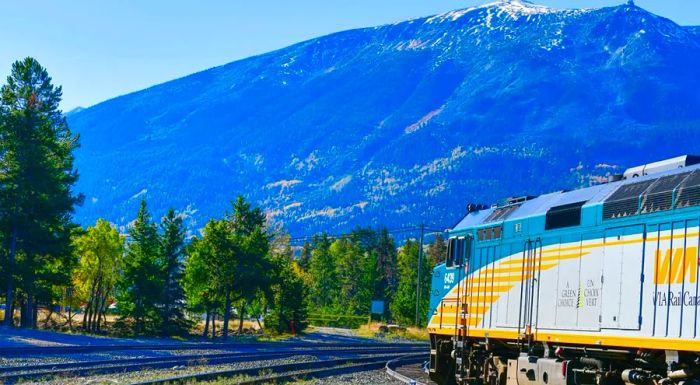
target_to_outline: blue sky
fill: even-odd
[[[64,86],[63,109],[68,110],[78,106],[88,106],[110,98],[221,64],[286,46],[303,40],[346,29],[383,24],[470,6],[490,1],[454,0],[228,0],[195,1],[173,0],[73,1],[33,0],[0,2],[0,16],[3,20],[0,41],[0,77],[4,78],[14,60],[27,56],[36,57],[49,71],[56,83]],[[638,0],[636,5],[685,25],[700,25],[700,0]],[[625,0],[540,0],[534,2],[559,8],[596,7],[621,4]]]

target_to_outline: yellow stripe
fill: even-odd
[[[500,296],[496,295],[485,295],[481,296],[468,296],[464,298],[464,303],[472,304],[473,303],[492,303],[496,301]]]
[[[489,269],[485,271],[486,274],[503,273],[507,273],[520,272],[523,270],[522,266],[518,266],[514,267],[508,267]],[[535,262],[535,267],[534,271],[546,270],[551,268],[557,266],[557,263],[543,264],[540,265],[538,262]],[[533,270],[526,267],[525,270]]]
[[[476,314],[467,315],[462,317],[461,324],[466,325],[474,326],[482,321],[482,316]],[[459,324],[459,319],[453,315],[449,316],[443,315],[442,324],[451,327],[454,332],[454,326],[456,323]],[[439,317],[437,320],[439,324]]]
[[[471,314],[483,314],[490,309],[490,306],[485,304],[479,305],[474,304],[470,304],[463,307]],[[448,310],[442,310],[442,317],[449,316],[455,316],[459,310],[455,308]],[[440,315],[438,310],[438,316]]]
[[[547,254],[558,253],[564,251],[579,251],[582,249],[587,249],[601,247],[605,244],[598,242],[594,243],[579,245],[563,247],[557,247],[550,249],[543,249],[542,253]]]
[[[471,278],[466,282],[471,285],[476,284],[488,284],[492,282],[496,283],[509,282],[518,282],[524,279],[532,277],[528,274],[518,274],[516,275],[507,275],[501,276],[481,277]]]
[[[660,236],[662,237],[652,236],[647,238],[647,241],[667,240],[674,239],[682,239],[688,237],[697,237],[700,233],[696,232],[690,232],[686,234],[684,233],[676,234],[672,236],[668,235]]]
[[[538,261],[547,262],[552,261],[556,261],[579,258],[585,255],[590,254],[590,252],[581,252],[583,253],[564,254],[556,256],[549,256],[538,258]],[[522,268],[523,258],[516,258],[518,259],[513,259],[501,262],[502,265],[519,264]]]
[[[515,286],[513,285],[486,285],[479,287],[472,287],[467,290],[467,293],[473,295],[481,294],[485,294],[493,292],[507,292]]]
[[[564,251],[573,251],[579,249],[588,249],[602,247],[606,245],[604,242],[597,242],[596,243],[592,243],[580,245],[545,249],[541,252],[544,254],[549,254]],[[688,234],[683,233],[671,235],[657,236],[651,236],[646,239],[647,242],[654,242],[659,240],[682,239],[688,237],[697,237],[700,233],[700,232],[689,232]],[[640,243],[644,240],[641,238],[634,238],[636,239],[615,241],[608,242],[607,245],[616,245],[627,244]],[[671,230],[663,230],[667,232]]]

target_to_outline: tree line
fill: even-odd
[[[315,313],[354,315],[366,315],[370,313],[371,300],[384,301],[383,319],[410,325],[414,323],[415,319],[417,296],[420,291],[420,301],[418,312],[420,325],[424,325],[429,307],[430,289],[433,268],[446,252],[446,245],[440,234],[436,234],[432,243],[427,245],[422,262],[418,239],[407,238],[399,248],[388,229],[358,228],[343,236],[332,238],[325,234],[318,235],[303,245],[299,260],[299,264],[303,271],[311,291],[310,302]],[[420,264],[420,287],[417,283]]]
[[[79,137],[70,131],[64,115],[59,108],[62,92],[61,87],[54,86],[46,70],[35,59],[27,58],[14,63],[6,83],[0,89],[0,283],[5,326],[37,327],[40,309],[47,312],[47,325],[57,304],[68,312],[66,323],[72,328],[76,313],[81,313],[80,328],[90,332],[104,332],[110,312],[118,317],[113,326],[127,332],[137,334],[179,335],[189,333],[201,315],[203,336],[228,336],[234,319],[242,332],[245,316],[252,317],[262,327],[282,332],[293,328],[304,329],[311,313],[368,315],[372,299],[385,301],[384,318],[407,324],[413,323],[417,298],[419,244],[415,239],[406,240],[399,248],[388,229],[358,228],[342,237],[319,234],[295,253],[288,234],[267,224],[264,212],[239,196],[220,218],[211,218],[196,235],[188,236],[181,214],[172,208],[159,220],[154,220],[144,199],[125,234],[103,218],[85,229],[73,222],[73,210],[83,202],[83,196],[73,190],[79,174],[73,165],[73,151],[79,147]],[[421,268],[420,321],[425,321],[430,293],[430,271],[446,247],[439,235],[427,248]]]
[[[104,329],[110,309],[119,315],[118,325],[138,334],[146,333],[167,335],[182,334],[192,326],[192,315],[202,312],[206,314],[205,335],[210,327],[214,335],[217,315],[223,315],[223,335],[227,335],[232,309],[236,308],[241,327],[244,314],[266,314],[269,324],[281,328],[296,318],[300,326],[306,317],[306,287],[287,247],[272,247],[277,240],[267,228],[264,214],[240,197],[233,203],[231,211],[222,218],[210,220],[199,236],[187,238],[182,216],[172,209],[158,222],[153,221],[144,200],[126,235],[120,234],[114,225],[103,219],[98,220],[94,226],[84,229],[73,222],[74,208],[82,204],[84,197],[73,190],[78,177],[73,153],[79,146],[79,137],[70,131],[65,117],[59,108],[63,89],[53,85],[47,71],[33,57],[14,62],[10,74],[0,90],[0,282],[4,325],[36,328],[40,309],[48,309],[50,316],[58,302],[67,310],[69,327],[77,311],[82,313],[82,329],[95,332]],[[14,319],[19,311],[19,323]]]

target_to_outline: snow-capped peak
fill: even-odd
[[[501,10],[506,12],[512,16],[519,15],[528,15],[559,12],[562,10],[532,3],[528,1],[520,0],[506,0],[495,3],[491,3],[491,6],[496,7]]]
[[[474,11],[485,10],[494,11],[499,15],[506,14],[514,19],[524,16],[543,14],[567,12],[572,10],[554,8],[532,3],[525,0],[502,0],[481,5],[459,10],[452,11],[436,15],[427,19],[426,23],[440,22],[445,21],[455,21],[464,16]]]

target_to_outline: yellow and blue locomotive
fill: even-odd
[[[538,385],[621,384],[651,385],[700,384],[700,331],[698,327],[700,292],[698,281],[698,247],[700,235],[700,159],[689,155],[629,169],[614,181],[586,188],[507,200],[505,204],[488,207],[470,205],[468,214],[449,232],[447,259],[434,269],[428,329],[431,337],[430,376],[440,384]]]

